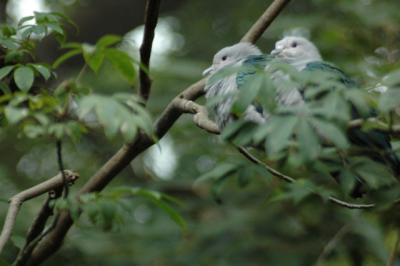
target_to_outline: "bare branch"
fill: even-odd
[[[400,136],[400,125],[391,125],[393,126],[388,125],[376,118],[370,118],[366,119],[356,119],[349,122],[348,125],[349,128],[361,128],[365,123],[370,122],[377,124],[379,126],[379,130],[392,135]]]
[[[148,73],[149,69],[152,46],[153,41],[154,37],[154,32],[157,24],[160,4],[160,0],[147,0],[145,14],[145,21],[143,38],[142,43],[140,49],[140,55],[141,65],[139,74],[140,84],[139,93],[142,99],[147,102],[150,92],[151,84],[151,80]]]
[[[64,186],[63,174],[59,173],[59,174],[41,183],[19,193],[13,196],[10,200],[10,204],[3,227],[0,237],[0,254],[11,235],[15,224],[17,215],[20,208],[23,202],[31,199],[38,196],[50,191]],[[68,170],[65,170],[65,174],[68,183],[72,183],[79,177],[78,174]]]
[[[207,108],[194,102],[189,100],[179,98],[174,101],[175,107],[182,111],[182,112],[187,113],[194,114],[193,119],[194,123],[200,128],[205,130],[210,133],[215,134],[219,134],[220,132],[218,125],[213,121],[208,118],[208,113]]]
[[[282,173],[271,167],[254,156],[246,149],[242,147],[237,147],[240,153],[241,153],[248,159],[254,163],[259,165],[263,167],[274,176],[277,177],[282,180],[289,183],[293,183],[297,181],[293,178]],[[331,202],[340,206],[345,207],[351,209],[369,209],[375,207],[375,204],[371,203],[372,204],[360,204],[350,203],[336,198],[332,196],[329,196],[328,199]]]
[[[257,41],[269,26],[271,24],[284,8],[290,1],[291,0],[275,0],[262,15],[241,40],[241,42],[249,42],[253,43]]]
[[[149,136],[140,133],[132,143],[126,144],[101,167],[88,181],[80,191],[77,196],[87,193],[101,190],[139,154],[154,144],[154,139]],[[61,213],[56,226],[38,245],[33,251],[26,265],[37,265],[59,249],[63,240],[69,229],[72,225],[73,221],[68,212],[65,211]],[[204,94],[203,88],[206,80],[202,79],[193,84],[187,88],[170,102],[161,115],[155,124],[155,134],[158,138],[162,138],[173,125],[183,112],[174,106],[177,99],[195,100]],[[261,32],[267,29],[273,19],[276,18],[280,10],[274,9],[268,9],[264,16],[274,18],[271,20],[264,20],[269,25],[264,25],[258,21],[257,26],[253,26],[246,35],[253,36],[246,41],[255,42],[260,36],[260,34],[252,34],[253,31]],[[280,2],[282,0],[275,0],[273,4]]]

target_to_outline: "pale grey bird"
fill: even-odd
[[[316,62],[322,62],[322,58],[318,49],[315,45],[304,37],[294,36],[288,36],[276,42],[275,48],[271,53],[271,55],[281,59],[285,62],[293,66],[298,70],[301,71],[305,69],[309,63]]]
[[[276,43],[275,48],[270,54],[293,66],[298,70],[305,73],[314,73],[317,75],[323,73],[327,73],[330,78],[342,84],[349,89],[357,89],[357,84],[347,75],[340,69],[330,63],[324,62],[317,47],[310,41],[302,37],[290,36],[284,38]],[[392,168],[393,172],[397,177],[400,173],[400,160],[392,149],[390,142],[390,136],[383,132],[378,130],[374,130],[364,131],[358,128],[353,128],[348,130],[348,137],[351,143],[368,150],[363,154],[374,160],[388,165]],[[360,118],[360,114],[352,103],[352,110],[351,114],[353,119]],[[376,111],[371,108],[369,116],[374,116]],[[303,88],[304,91],[308,88]]]
[[[232,119],[231,113],[231,109],[234,102],[234,96],[238,89],[237,78],[235,73],[224,76],[219,79],[213,80],[211,77],[224,68],[240,66],[249,58],[253,56],[262,56],[262,53],[254,44],[244,42],[223,48],[215,54],[212,65],[203,72],[203,75],[208,77],[205,88],[207,102],[217,98],[218,100],[213,109],[216,122],[221,130],[222,130],[227,123]],[[258,110],[254,105],[249,105],[244,114],[244,119],[256,123],[263,123],[266,121],[262,111]]]

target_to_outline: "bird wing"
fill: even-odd
[[[384,132],[375,129],[367,131],[363,131],[358,128],[353,128],[348,131],[349,138],[352,143],[358,146],[370,149],[371,151],[367,153],[370,158],[385,164],[390,165],[395,175],[400,175],[400,161],[399,159],[393,150],[390,141],[390,136]],[[321,61],[315,61],[307,64],[303,71],[306,72],[322,71],[331,75],[333,79],[335,79],[345,85],[347,88],[358,89],[357,83],[340,69],[332,64]],[[355,119],[360,118],[361,116],[354,106],[352,106],[352,118]],[[376,111],[372,107],[368,114],[371,117],[376,115]]]
[[[314,61],[316,62],[311,62],[307,64],[305,68],[303,70],[304,72],[308,72],[321,71],[331,75],[332,77],[346,86],[350,88],[357,87],[357,86],[356,82],[352,79],[345,73],[342,70],[330,63],[322,61]]]
[[[268,63],[272,60],[272,57],[268,55],[253,55],[248,57],[242,61],[241,66],[243,69],[238,72],[236,76],[236,83],[238,88],[240,89],[247,81],[250,78],[258,71],[263,70]]]

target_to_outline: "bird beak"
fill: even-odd
[[[271,51],[271,55],[273,56],[277,56],[281,54],[280,53],[283,51],[280,49],[275,49]]]
[[[214,69],[214,67],[212,66],[208,67],[210,68],[205,69],[202,73],[203,76],[207,76],[207,75],[211,74],[211,73]]]

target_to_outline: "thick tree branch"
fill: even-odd
[[[137,137],[132,143],[126,144],[93,175],[79,192],[78,196],[89,192],[100,191],[122,170],[139,154],[154,144],[154,139],[141,133]],[[60,247],[65,236],[72,225],[73,221],[68,212],[62,212],[59,218],[56,226],[38,245],[33,251],[26,265],[38,265],[44,260],[53,254]],[[196,100],[199,97],[204,94],[203,88],[206,80],[203,79],[193,84],[173,99],[163,112],[155,124],[155,134],[158,138],[162,138],[173,125],[182,113],[175,105],[176,99]],[[249,30],[247,41],[254,43],[260,36],[260,34],[254,34],[251,32],[260,32],[266,30],[267,26],[271,23],[273,19],[264,21],[269,24],[266,26],[259,22]],[[263,13],[265,17],[276,18],[281,9],[268,9],[268,14]],[[271,4],[275,5],[282,0],[276,0]]]
[[[61,173],[41,183],[19,193],[13,196],[10,200],[10,204],[3,227],[0,237],[0,254],[11,235],[15,224],[17,215],[20,208],[23,202],[31,199],[38,196],[50,191],[50,190],[54,190],[64,186],[64,179]],[[64,170],[66,181],[69,183],[73,183],[79,176],[75,173],[68,170]]]
[[[150,59],[152,47],[154,36],[154,32],[157,24],[159,13],[159,9],[161,0],[147,0],[145,14],[144,32],[143,37],[142,43],[140,49],[140,54],[141,66],[139,72],[140,85],[139,89],[139,93],[144,102],[147,102],[150,94],[151,82],[148,71],[149,71]]]

